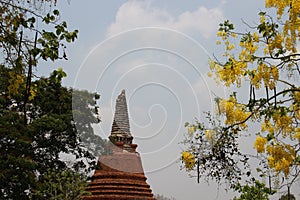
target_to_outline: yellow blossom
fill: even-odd
[[[293,132],[292,117],[281,113],[280,111],[277,111],[272,117],[275,124],[275,127],[276,129],[281,131],[283,137],[286,137],[286,135],[290,135]]]
[[[294,47],[293,43],[292,45],[291,37],[286,37],[285,40],[285,46],[287,49],[288,50],[292,51],[292,50]]]
[[[232,57],[230,59],[229,57],[229,62],[225,63],[227,64],[221,67],[215,64],[216,65],[210,65],[213,71],[215,71],[218,78],[222,81],[224,81],[226,86],[230,86],[232,84],[237,84],[238,88],[241,84],[241,79],[244,73],[245,73],[245,69],[247,68],[247,63],[245,62],[241,62]]]
[[[295,102],[300,103],[300,92],[299,91],[295,91],[297,92],[294,92],[294,96]],[[298,88],[299,89],[300,91],[300,88]]]
[[[265,22],[265,16],[263,14],[260,18],[260,22],[263,23]]]
[[[264,55],[266,55],[270,53],[269,48],[267,47],[265,47],[263,51],[264,51]]]
[[[208,77],[212,77],[214,75],[210,72],[207,73]]]
[[[240,42],[240,47],[244,47],[245,45],[245,43],[244,42]]]
[[[217,34],[218,37],[222,37],[223,40],[226,35],[226,32],[224,31],[218,31]]]
[[[235,48],[235,45],[233,44],[228,44],[226,48],[226,49],[230,51],[231,50]]]
[[[252,70],[252,75],[251,73],[250,80],[251,82],[257,89],[261,87],[261,83],[263,80],[264,85],[272,90],[274,89],[276,83],[279,78],[279,72],[277,67],[272,65],[270,66],[269,66],[264,63],[260,63],[257,68],[257,70]]]
[[[268,163],[271,168],[274,168],[275,166],[275,160],[273,156],[268,156],[267,160],[268,158]]]
[[[300,128],[299,127],[295,129],[294,138],[297,139],[298,139],[299,144],[300,142]]]
[[[256,42],[259,42],[259,36],[257,32],[255,32],[251,35],[253,36],[253,40]]]
[[[12,71],[12,72],[9,73],[10,77],[9,82],[8,91],[9,95],[14,95],[18,94],[20,88],[20,86],[21,88],[25,81],[25,77],[21,74],[18,74]]]
[[[235,124],[239,124],[240,128],[244,129],[248,127],[247,126],[244,122],[245,119],[249,117],[250,113],[243,111],[245,110],[245,106],[242,104],[237,103],[235,98],[233,96],[228,99],[229,100],[223,99],[221,100],[219,106],[219,112],[225,114],[226,118],[225,123],[228,124],[232,125]]]
[[[300,105],[296,104],[294,104],[292,109],[293,109],[295,114],[295,118],[298,120],[300,120]]]
[[[194,126],[189,126],[188,129],[188,133],[189,135],[193,135],[196,130],[196,127]]]
[[[206,130],[205,133],[206,139],[210,142],[212,142],[214,139],[216,133],[215,130]]]
[[[225,87],[234,85],[240,87],[250,82],[250,100],[248,104],[239,103],[236,98],[232,96],[228,99],[221,99],[218,103],[217,113],[225,116],[225,125],[238,126],[240,131],[248,127],[246,123],[250,115],[249,110],[251,110],[253,118],[257,116],[261,119],[261,133],[265,136],[257,136],[253,146],[258,153],[264,153],[263,158],[267,158],[268,166],[277,173],[282,173],[286,176],[289,175],[291,167],[295,165],[295,161],[299,156],[299,152],[295,150],[300,140],[300,128],[298,127],[300,118],[300,92],[296,91],[292,92],[286,92],[287,95],[282,95],[285,89],[288,91],[289,82],[292,90],[298,89],[291,85],[298,84],[294,81],[284,80],[284,76],[292,74],[297,67],[298,51],[297,47],[300,40],[300,0],[265,0],[266,8],[275,8],[277,12],[277,19],[281,23],[277,23],[275,18],[269,17],[268,14],[260,13],[260,25],[257,32],[250,32],[243,35],[239,34],[240,40],[239,46],[235,47],[234,44],[239,44],[229,40],[237,36],[225,31],[219,31],[217,35],[223,39],[222,43],[225,47],[225,51],[222,55],[226,58],[210,62],[210,69],[214,74],[217,81],[224,83]],[[214,135],[210,130],[206,130],[205,135],[208,141],[212,140]],[[261,106],[258,102],[260,98],[265,99],[269,102],[260,101],[265,105]],[[231,50],[240,50],[236,55]],[[218,40],[216,44],[222,44]]]
[[[271,168],[275,169],[276,173],[283,172],[287,177],[289,173],[291,165],[294,161],[296,153],[294,148],[287,144],[283,144],[275,143],[267,146],[266,148],[268,156],[268,163]]]
[[[266,121],[262,123],[261,132],[265,132],[266,131],[271,134],[274,134],[275,130],[274,129],[273,123],[272,125],[271,122],[268,120],[264,120]]]
[[[236,33],[231,33],[231,36],[235,38],[237,37]]]
[[[268,141],[267,140],[267,139],[261,136],[258,136],[255,141],[254,146],[254,147],[257,151],[259,153],[263,153],[265,150],[265,146]]]
[[[195,163],[195,156],[190,152],[184,151],[182,152],[182,156],[181,158],[185,165],[186,169],[190,170],[194,167]]]
[[[291,163],[287,160],[284,158],[282,158],[281,163],[282,167],[281,165],[282,171],[285,172],[283,173],[287,175],[289,173],[290,169],[290,167]]]
[[[279,72],[277,67],[276,66],[272,66],[271,69],[271,73],[274,80],[277,81],[279,78]]]

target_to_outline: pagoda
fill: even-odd
[[[126,101],[125,90],[123,90],[116,101],[115,113],[111,131],[109,138],[112,144],[110,147],[110,154],[106,155],[102,155],[99,157],[97,169],[95,171],[91,181],[86,190],[91,193],[91,195],[82,197],[83,200],[155,200],[152,193],[150,186],[146,181],[147,179],[144,173],[140,156],[138,152],[136,151],[137,145],[132,143],[133,137],[131,134],[130,129],[127,105]]]

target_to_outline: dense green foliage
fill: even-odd
[[[274,194],[276,192],[274,191],[270,191],[270,188],[266,187],[265,184],[261,183],[258,181],[254,181],[251,185],[247,184],[243,186],[239,185],[236,185],[236,188],[234,188],[242,194],[238,197],[235,197],[234,200],[254,200],[252,199],[259,200],[268,200],[270,194]]]
[[[82,134],[93,135],[94,142],[98,142],[99,147],[103,144],[102,140],[93,134],[93,131],[88,128],[93,124],[99,121],[96,116],[94,105],[89,103],[95,103],[94,95],[86,96],[87,92],[75,91],[79,94],[82,93],[85,97],[84,101],[86,110],[76,111],[76,112],[91,118],[87,121],[86,117],[84,122],[75,124],[73,119],[72,98],[72,94],[73,90],[61,86],[61,80],[64,72],[59,70],[53,72],[49,78],[41,78],[33,82],[36,88],[35,96],[27,105],[27,109],[28,123],[24,123],[23,113],[19,112],[20,102],[14,99],[2,97],[1,106],[2,108],[0,121],[1,125],[0,129],[1,137],[0,143],[1,147],[0,172],[1,180],[0,184],[2,197],[9,197],[13,199],[21,197],[25,198],[29,189],[37,188],[39,183],[37,173],[42,174],[46,172],[50,169],[67,169],[69,166],[60,159],[60,154],[63,153],[75,155],[77,160],[73,162],[71,167],[76,170],[87,170],[86,165],[92,166],[96,164],[92,153],[86,150],[87,145],[81,142],[80,138],[85,136],[80,134],[76,127],[81,127],[81,130],[85,130]],[[1,70],[1,76],[6,76],[2,73],[6,70]],[[2,84],[7,86],[8,84]]]
[[[78,190],[82,191],[84,178],[78,176],[78,172],[84,173],[90,170],[96,163],[95,156],[103,151],[103,141],[93,133],[92,124],[100,122],[96,101],[99,99],[99,95],[83,91],[78,91],[61,86],[62,80],[66,75],[62,69],[54,70],[49,77],[38,77],[34,74],[40,60],[53,61],[60,59],[67,59],[65,51],[66,43],[73,42],[77,37],[78,31],[67,31],[67,22],[61,22],[58,10],[52,8],[56,2],[40,0],[27,1],[7,0],[0,0],[0,48],[1,52],[0,63],[0,199],[22,199],[37,198],[33,194],[42,194],[50,199],[51,193],[47,192],[49,183],[54,181],[48,177],[49,173],[54,171],[63,180],[66,174],[76,180],[74,187],[69,189],[73,193]],[[63,161],[62,155],[69,158],[69,163]],[[73,182],[63,182],[64,186]],[[75,95],[77,101],[72,101]]]
[[[41,179],[41,183],[42,183],[40,187],[37,191],[33,191],[33,193],[31,196],[32,199],[36,199],[55,200],[59,199],[70,200],[79,200],[82,195],[88,195],[89,193],[85,191],[86,185],[87,187],[86,177],[69,169],[67,170],[49,170],[45,173],[43,175]]]
[[[296,200],[295,196],[292,194],[284,194],[286,195],[282,195],[279,200]]]

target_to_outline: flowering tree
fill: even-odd
[[[299,80],[300,70],[299,66],[300,54],[297,47],[300,36],[300,2],[296,0],[266,0],[265,5],[268,10],[275,9],[277,17],[273,17],[266,12],[259,12],[260,21],[258,25],[247,27],[252,31],[245,33],[236,31],[233,25],[227,20],[221,24],[217,34],[220,39],[216,44],[224,46],[225,50],[222,58],[210,60],[210,71],[209,76],[213,76],[217,82],[235,90],[228,98],[215,98],[217,118],[208,112],[209,127],[206,123],[198,122],[191,124],[186,124],[188,134],[184,142],[187,146],[186,150],[182,152],[182,160],[186,169],[192,174],[194,171],[198,179],[202,176],[214,179],[220,183],[224,179],[234,190],[242,181],[256,181],[257,177],[268,177],[270,193],[274,187],[272,184],[274,176],[283,178],[277,185],[275,189],[285,186],[289,186],[299,178],[300,168],[300,93]],[[260,129],[256,135],[256,139],[253,145],[257,152],[256,156],[243,153],[240,149],[239,139],[247,134],[249,123],[260,124]],[[253,173],[248,162],[253,158],[257,159],[257,172]],[[245,96],[245,88],[249,91]]]

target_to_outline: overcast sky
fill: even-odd
[[[231,20],[240,31],[247,31],[247,27],[242,23],[242,19],[250,24],[255,24],[258,20],[257,13],[264,9],[264,0],[217,0],[213,1],[195,0],[190,1],[168,0],[131,1],[117,0],[108,1],[91,0],[87,1],[71,0],[60,0],[58,6],[62,15],[62,19],[67,21],[70,29],[79,29],[79,38],[75,43],[68,46],[67,53],[70,61],[53,63],[58,67],[62,67],[69,74],[64,83],[65,85],[100,93],[101,97],[100,104],[102,122],[95,128],[95,132],[106,139],[110,133],[116,97],[122,89],[126,90],[127,101],[129,109],[131,130],[134,140],[142,157],[144,168],[150,185],[154,193],[176,198],[177,200],[220,199],[229,199],[233,195],[216,186],[213,182],[208,185],[204,182],[197,184],[196,179],[190,178],[184,170],[180,170],[179,156],[184,147],[178,143],[183,140],[184,122],[191,122],[196,118],[202,119],[204,111],[213,110],[214,93],[221,97],[225,97],[231,91],[227,91],[221,86],[216,86],[213,80],[208,79],[206,75],[209,69],[208,60],[213,54],[218,55],[223,51],[216,44],[216,32],[220,23],[227,19]],[[49,73],[54,68],[45,68],[40,71],[45,74]],[[252,146],[253,140],[249,139],[247,145]]]

